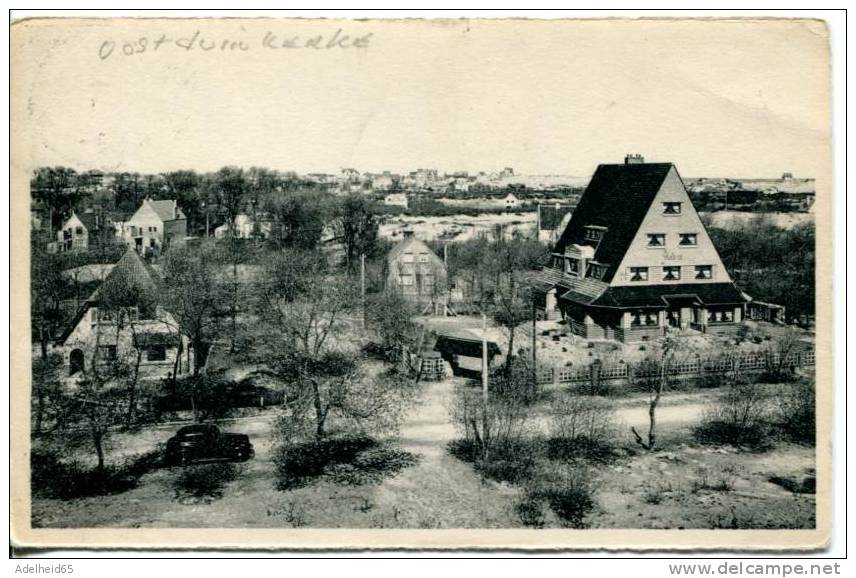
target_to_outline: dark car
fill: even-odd
[[[218,427],[212,424],[197,424],[180,428],[174,437],[168,439],[166,447],[166,462],[170,465],[184,465],[201,462],[228,461],[246,461],[254,457],[254,449],[247,435],[243,434],[221,432]]]

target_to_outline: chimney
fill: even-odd
[[[644,158],[639,154],[629,154],[625,156],[625,165],[636,164],[644,164]]]

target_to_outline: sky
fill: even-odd
[[[809,178],[824,170],[830,142],[828,33],[821,23],[809,21],[568,21],[560,22],[451,20],[443,21],[156,20],[114,21],[30,20],[12,28],[12,105],[13,163],[20,169],[47,164],[121,171],[155,172],[187,168],[206,172],[226,165],[263,166],[279,170],[338,173],[341,169],[404,172],[424,167],[442,170],[497,171],[507,166],[522,174],[590,175],[599,163],[621,162],[626,153],[640,153],[649,161],[674,162],[683,176],[779,177],[784,171]],[[282,48],[285,39],[297,48]]]

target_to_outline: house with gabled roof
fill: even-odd
[[[66,219],[61,228],[56,234],[56,251],[61,252],[72,252],[87,251],[95,242],[100,232],[107,226],[103,215],[90,211],[79,213],[72,211],[71,215]]]
[[[396,291],[412,302],[422,305],[432,304],[439,307],[445,303],[447,288],[447,271],[444,261],[433,252],[425,243],[414,236],[412,231],[405,230],[404,239],[393,247],[387,255],[385,266],[386,270],[386,287]]]
[[[161,379],[186,373],[192,368],[193,355],[188,338],[180,333],[176,320],[157,300],[161,292],[159,276],[150,266],[144,263],[136,251],[129,249],[109,271],[104,279],[78,310],[74,317],[54,344],[55,351],[61,353],[64,363],[64,374],[71,383],[83,378],[94,369],[122,360],[139,361],[139,374],[142,379]]]
[[[182,242],[187,236],[187,229],[186,218],[175,200],[153,200],[147,197],[128,221],[116,224],[117,235],[140,254],[144,255],[161,251],[172,242]]]
[[[536,305],[544,318],[565,318],[574,334],[587,338],[614,339],[625,342],[644,340],[664,335],[669,327],[685,331],[727,333],[736,331],[743,318],[746,298],[732,281],[690,200],[676,167],[670,163],[645,163],[641,156],[627,156],[624,164],[603,164],[598,167],[552,252],[550,265],[542,270],[537,278]]]

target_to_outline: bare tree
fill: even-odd
[[[635,427],[631,427],[636,443],[648,451],[654,451],[656,444],[656,410],[664,390],[668,385],[670,377],[670,368],[677,343],[672,337],[666,337],[661,345],[659,358],[655,360],[650,360],[640,368],[648,374],[643,377],[643,381],[649,394],[649,405],[648,409],[649,425],[646,442],[638,432]]]

